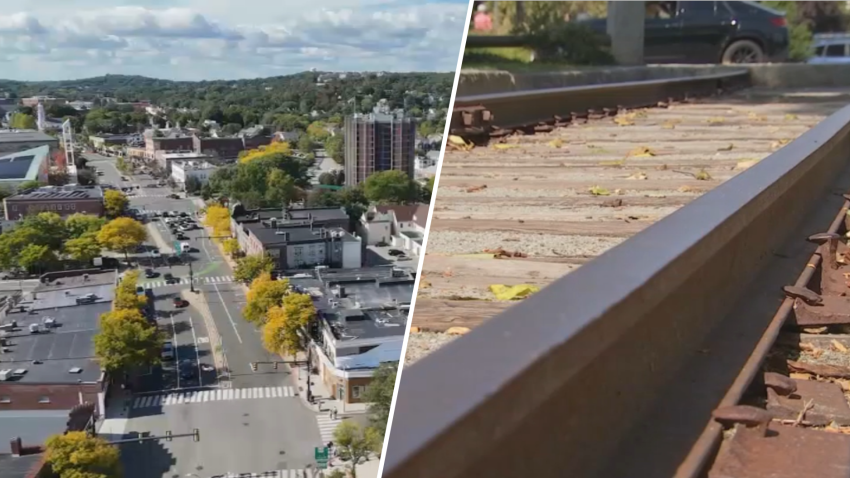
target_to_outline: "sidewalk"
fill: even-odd
[[[368,411],[368,404],[363,403],[353,404],[345,404],[343,401],[336,399],[334,393],[328,389],[322,380],[319,374],[310,374],[311,387],[314,403],[310,404],[307,400],[307,376],[308,368],[304,363],[296,366],[291,366],[293,377],[299,390],[299,395],[306,406],[318,413],[326,413],[335,408],[340,418],[366,414]],[[306,358],[303,352],[297,357],[281,357],[285,360],[300,359],[302,360]]]
[[[129,407],[132,401],[132,395],[131,393],[116,386],[106,404],[106,410],[104,416],[97,424],[97,432],[99,436],[108,439],[117,439],[122,437],[126,432],[129,411]]]

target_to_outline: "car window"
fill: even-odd
[[[824,50],[825,50],[825,46],[821,45],[815,48],[815,56],[823,56]]]
[[[684,15],[709,16],[714,16],[717,2],[713,1],[689,1],[687,2],[680,2],[681,8],[681,13]]]
[[[825,55],[827,57],[845,57],[845,44],[831,44],[826,46]]]
[[[676,16],[677,6],[677,2],[651,1],[645,2],[646,14],[646,19],[670,19]]]

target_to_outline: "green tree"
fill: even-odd
[[[304,153],[309,153],[313,151],[314,147],[314,142],[311,136],[307,134],[303,134],[298,140],[297,145],[298,150]]]
[[[324,147],[326,154],[332,158],[336,162],[341,165],[344,164],[344,140],[343,135],[338,134],[328,138],[325,142]]]
[[[37,129],[37,123],[35,117],[31,115],[18,112],[13,113],[9,123],[11,128],[16,129],[27,129],[32,130]]]
[[[160,357],[160,352],[163,342],[162,337],[155,325],[150,324],[137,309],[117,309],[100,316],[100,329],[94,338],[95,354],[101,366],[107,371],[114,374],[124,373],[149,367],[159,363]]]
[[[271,171],[267,178],[266,203],[279,206],[284,206],[297,199],[300,194],[298,189],[293,180],[288,174],[281,170],[277,169]]]
[[[323,185],[341,186],[344,185],[345,180],[345,176],[343,170],[336,170],[338,171],[333,171],[321,173],[318,178],[319,183]]]
[[[118,448],[101,438],[92,436],[83,431],[71,431],[64,434],[51,436],[45,443],[45,458],[51,469],[59,478],[121,478],[123,474]]]
[[[427,180],[425,184],[421,190],[422,196],[421,200],[423,203],[430,204],[433,192],[434,184],[435,180],[435,176],[430,176]]]
[[[380,365],[373,375],[372,381],[366,391],[364,396],[364,400],[369,403],[369,410],[373,426],[380,431],[386,430],[388,420],[391,409],[393,394],[395,387],[398,368],[398,362],[385,362]]]
[[[126,259],[129,263],[129,252],[139,247],[147,238],[147,232],[144,226],[140,223],[130,218],[124,217],[119,217],[111,221],[102,227],[98,233],[97,238],[100,243],[105,247],[110,250],[124,253]]]
[[[101,255],[102,247],[98,241],[96,232],[88,232],[78,237],[72,238],[66,241],[64,247],[64,251],[71,259],[82,262],[90,262],[95,258]]]
[[[104,192],[104,208],[107,215],[113,218],[123,215],[129,203],[127,196],[123,193],[119,191],[110,189]]]
[[[105,219],[97,216],[86,214],[76,213],[66,218],[65,225],[68,237],[73,238],[78,238],[88,233],[97,233],[106,223]]]
[[[396,170],[389,170],[375,173],[368,177],[364,183],[363,190],[366,197],[370,201],[374,203],[389,204],[406,204],[411,202],[415,202],[418,198],[418,190],[416,182],[409,177],[406,173]]]
[[[352,478],[356,478],[356,467],[361,463],[374,451],[380,448],[381,444],[381,437],[379,433],[371,427],[365,429],[355,422],[350,420],[345,420],[337,426],[333,433],[334,439],[334,444],[339,451],[339,457],[348,462]]]
[[[18,186],[18,190],[20,191],[32,189],[36,189],[40,187],[45,186],[45,184],[37,180],[29,180],[21,182]]]
[[[58,262],[56,255],[48,246],[33,244],[29,244],[21,251],[18,257],[18,264],[23,268],[32,272],[43,272],[48,270]]]
[[[263,255],[248,255],[237,260],[237,264],[234,273],[234,279],[238,281],[247,283],[253,281],[265,273],[270,273],[274,267],[274,263],[271,257]]]
[[[802,15],[799,6],[804,3],[814,3],[812,2],[776,1],[763,1],[760,3],[785,13],[788,21],[789,39],[790,42],[788,54],[790,59],[800,61],[806,60],[811,54],[812,32],[810,26],[810,22]]]

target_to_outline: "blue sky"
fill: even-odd
[[[118,0],[40,0],[36,2],[15,2],[24,10],[0,12],[0,78],[22,80],[54,80],[90,77],[106,74],[131,74],[178,80],[253,78],[289,74],[315,68],[326,71],[454,71],[466,22],[468,2],[463,0]]]

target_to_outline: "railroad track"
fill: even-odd
[[[841,295],[850,266],[824,269],[818,258],[833,239],[819,233],[845,234],[846,201],[840,194],[850,191],[850,108],[845,108],[850,90],[768,92],[750,89],[714,98],[595,119],[537,135],[513,137],[498,133],[501,142],[445,154],[413,327],[436,330],[460,325],[474,330],[404,371],[383,469],[386,477],[476,476],[673,477],[847,476],[845,381],[850,379],[850,339],[840,324],[812,325],[812,320],[850,320],[850,300]],[[528,283],[548,287],[520,302],[487,301],[491,283]],[[481,255],[484,248],[520,253],[501,259]],[[417,340],[430,341],[429,334],[412,334],[408,347],[415,349]],[[611,153],[596,155],[588,143]],[[804,309],[808,322],[797,324]]]

